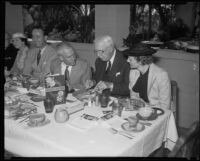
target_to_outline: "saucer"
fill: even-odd
[[[44,126],[50,123],[50,120],[46,118],[43,122],[40,122],[37,124],[29,122],[27,124],[28,126],[33,127],[37,127]]]
[[[129,126],[129,122],[126,122],[121,125],[121,126],[123,130],[133,132],[140,132],[144,130],[145,128],[146,127],[142,124],[138,123],[137,124],[135,127],[131,127]]]

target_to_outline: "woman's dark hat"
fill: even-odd
[[[138,43],[136,44],[132,47],[131,48],[124,51],[123,50],[124,55],[129,56],[150,56],[158,51],[145,44],[139,43]]]

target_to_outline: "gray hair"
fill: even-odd
[[[114,43],[112,38],[108,35],[104,35],[104,36],[97,37],[94,41],[94,43],[103,43],[106,47],[111,46],[114,48]]]
[[[74,54],[75,56],[76,54],[76,58],[78,56],[74,48],[67,42],[63,42],[59,43],[56,47],[56,49],[57,51],[64,50],[72,51]]]

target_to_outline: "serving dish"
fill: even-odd
[[[142,116],[144,118],[149,118],[147,117],[151,116],[152,112],[153,114],[153,109],[150,107],[142,107],[141,109],[140,107],[138,114],[139,112],[140,116]]]
[[[159,116],[164,114],[164,110],[159,108],[153,107],[153,109],[154,109],[152,113],[149,117],[146,118],[142,117],[138,112],[136,115],[139,120],[150,120],[148,121],[154,120]]]

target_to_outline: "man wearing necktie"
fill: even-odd
[[[47,37],[45,34],[45,33],[41,27],[35,27],[32,31],[32,42],[34,46],[34,47],[29,50],[27,55],[27,59],[25,62],[23,73],[27,75],[31,75],[33,77],[37,78],[42,82],[47,74],[50,73],[50,65],[51,61],[55,58],[57,54],[54,48],[53,48],[49,45],[46,44]]]
[[[98,57],[95,62],[95,67],[96,71],[94,72],[94,76],[93,80],[86,81],[86,85],[88,88],[95,85],[95,90],[99,90],[101,91],[105,89],[109,88],[111,92],[111,95],[116,96],[125,96],[125,97],[129,96],[129,87],[128,89],[129,81],[129,77],[130,67],[126,60],[123,56],[121,52],[117,50],[114,46],[114,42],[110,36],[106,35],[107,36],[102,36],[95,39],[95,53]]]
[[[63,43],[58,44],[56,50],[58,55],[57,58],[54,59],[51,64],[50,67],[51,74],[58,74],[65,75],[66,82],[68,86],[69,90],[69,91],[73,89],[85,89],[85,84],[86,80],[91,79],[91,71],[90,67],[86,61],[80,58],[78,58],[74,49],[71,45],[65,42],[61,42]]]

